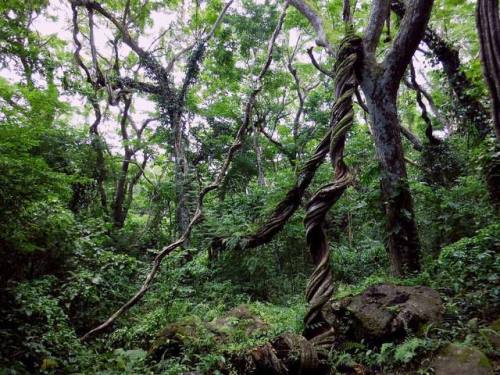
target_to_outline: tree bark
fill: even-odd
[[[481,56],[483,71],[489,90],[491,99],[491,107],[492,117],[496,135],[496,142],[495,147],[491,161],[487,165],[486,179],[492,201],[496,209],[500,214],[500,61],[500,21],[498,0],[478,0],[476,12],[476,19],[479,36]]]
[[[365,78],[363,86],[371,118],[372,130],[376,148],[381,167],[381,190],[386,218],[387,246],[391,262],[392,272],[399,276],[412,272],[418,272],[420,268],[420,246],[416,224],[414,216],[413,203],[407,180],[407,173],[400,133],[401,126],[397,114],[396,99],[395,95],[388,95],[388,89],[380,78],[372,75],[371,79]]]
[[[258,185],[262,187],[265,186],[265,181],[263,164],[262,157],[262,150],[259,139],[259,131],[255,128],[254,127],[253,136],[254,149],[256,156],[256,160],[258,176]]]
[[[500,48],[500,27],[499,4],[498,0],[478,0],[476,18],[480,44],[481,57],[485,79],[487,83],[491,98],[491,108],[493,121],[497,138],[500,142]]]
[[[124,158],[121,165],[121,169],[118,177],[112,209],[113,226],[118,229],[123,227],[125,220],[124,204],[127,191],[127,181],[130,162],[133,155],[133,151],[128,144],[129,140],[127,128],[128,124],[128,113],[131,103],[131,98],[125,98],[124,101],[125,106],[122,115],[120,122],[120,126],[124,151]]]
[[[181,118],[176,118],[174,126],[174,137],[175,137],[173,150],[174,166],[174,174],[177,200],[176,221],[178,229],[178,233],[183,233],[186,229],[190,221],[189,198],[190,189],[189,172],[189,166],[185,151],[183,128]]]
[[[433,4],[433,0],[414,0],[409,2],[397,34],[381,65],[376,60],[375,53],[384,22],[388,15],[389,0],[377,0],[373,6],[365,33],[363,62],[358,67],[358,78],[366,99],[371,119],[373,136],[381,168],[381,190],[386,218],[387,247],[391,262],[392,272],[399,277],[420,270],[420,244],[414,214],[412,197],[408,185],[406,167],[400,133],[401,126],[397,113],[397,93],[405,72],[420,41],[429,19]]]

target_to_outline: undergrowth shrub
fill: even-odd
[[[497,312],[500,307],[500,288],[498,284],[500,272],[500,259],[498,255],[500,248],[500,240],[498,236],[500,232],[500,223],[495,223],[478,231],[476,235],[468,238],[464,238],[448,246],[443,249],[437,262],[436,269],[437,280],[435,282],[436,286],[444,290],[448,296],[452,297],[453,306],[457,309],[457,313],[464,314],[471,317],[479,313],[481,317],[487,319],[491,313]]]

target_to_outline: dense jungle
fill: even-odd
[[[143,374],[186,375],[221,374],[491,375],[500,373],[500,19],[498,0],[0,0],[0,374]]]

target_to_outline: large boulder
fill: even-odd
[[[493,375],[493,370],[489,360],[482,352],[475,348],[471,347],[461,346],[450,343],[443,348],[432,362],[431,367],[434,368],[435,375]]]
[[[349,337],[350,341],[353,339],[380,342],[401,338],[411,333],[417,333],[423,326],[431,323],[435,324],[440,322],[442,318],[443,308],[442,300],[437,292],[430,288],[421,286],[404,286],[388,284],[379,284],[369,288],[359,295],[351,296],[335,302],[325,310],[325,314],[329,322],[340,336]]]

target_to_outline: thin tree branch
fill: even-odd
[[[400,125],[399,127],[400,131],[411,144],[416,151],[422,151],[423,149],[423,145],[416,135],[407,128],[404,126]]]
[[[146,58],[150,58],[150,54],[139,46],[137,42],[133,39],[125,25],[125,24],[117,20],[113,14],[104,8],[97,2],[93,0],[70,0],[73,5],[78,6],[84,6],[90,9],[95,10],[114,24],[117,29],[119,30],[122,35],[123,41],[135,52],[141,57]]]
[[[421,110],[421,116],[427,126],[426,127],[425,133],[428,140],[430,144],[436,145],[440,143],[439,139],[435,138],[433,134],[433,129],[432,122],[428,114],[427,109],[422,99],[422,91],[416,80],[416,75],[414,67],[411,61],[409,65],[410,71],[410,77],[412,86],[416,93],[416,99],[419,106]]]
[[[318,70],[323,74],[331,78],[334,78],[332,72],[329,72],[320,65],[315,58],[314,54],[313,53],[313,47],[310,48],[306,50],[310,58],[312,63],[316,68]]]

